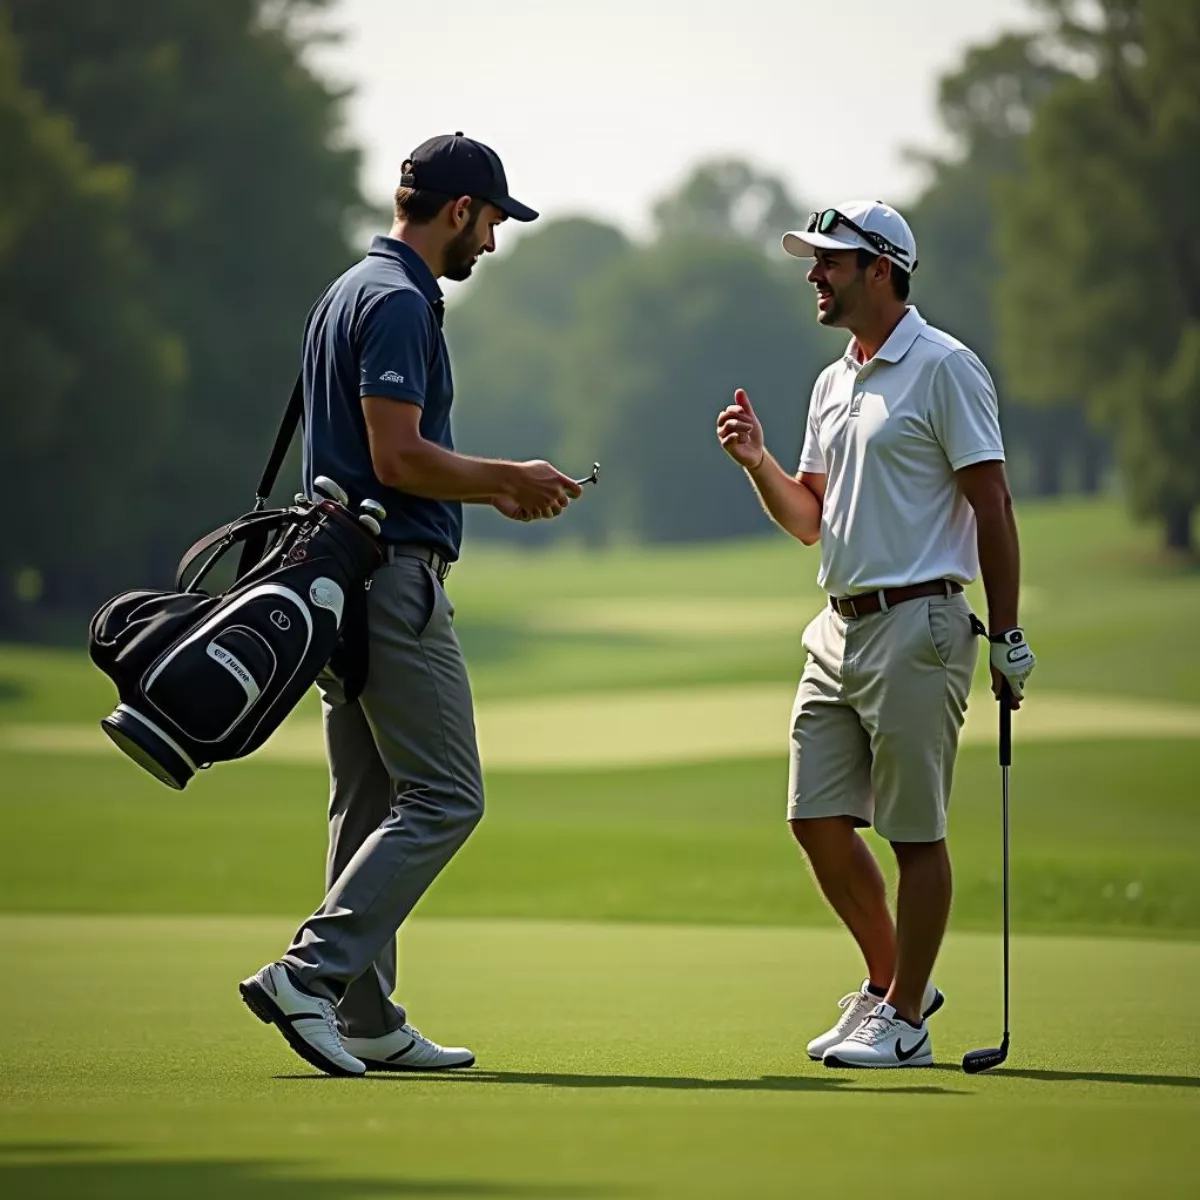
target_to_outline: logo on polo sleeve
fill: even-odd
[[[403,384],[405,381],[405,377],[392,369],[383,373],[380,377],[381,382],[396,384]]]

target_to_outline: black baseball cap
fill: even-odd
[[[490,147],[466,136],[460,131],[452,135],[441,135],[426,140],[409,155],[400,182],[402,187],[427,190],[452,196],[467,195],[488,201],[516,221],[529,222],[538,218],[539,213],[509,196],[504,168],[498,155]]]

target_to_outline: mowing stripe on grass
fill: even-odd
[[[750,684],[551,696],[481,703],[477,719],[482,757],[487,768],[520,770],[593,769],[710,761],[784,754],[794,688],[789,685]],[[1013,723],[1016,742],[1200,738],[1200,706],[1099,695],[1034,692]],[[98,726],[25,724],[0,726],[0,747],[40,754],[115,752]],[[321,727],[311,717],[295,716],[255,756],[271,761],[302,763],[324,761]],[[976,689],[963,735],[965,744],[987,744],[996,738],[995,709],[989,696]]]

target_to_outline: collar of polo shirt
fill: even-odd
[[[376,234],[372,238],[367,255],[392,258],[402,263],[413,281],[431,304],[435,304],[443,300],[443,293],[431,269],[418,252],[406,243],[386,235]]]
[[[874,362],[896,363],[902,360],[911,348],[927,323],[914,305],[909,305],[906,312],[883,345],[872,359],[866,364],[857,356],[857,339],[851,338],[844,356],[845,363],[857,371]]]

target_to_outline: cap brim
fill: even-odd
[[[816,232],[798,231],[789,231],[783,235],[782,241],[783,247],[788,254],[800,258],[813,258],[816,249],[839,251],[863,249],[872,249],[866,241],[853,234],[849,239],[843,239]]]
[[[501,197],[488,198],[490,202],[511,218],[520,222],[531,222],[539,218],[539,213],[535,210],[508,196]]]

